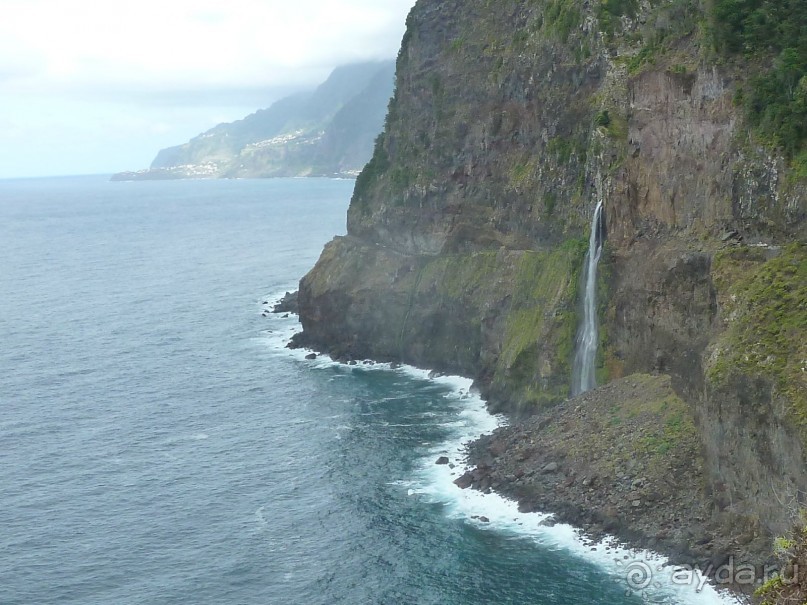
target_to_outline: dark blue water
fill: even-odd
[[[618,605],[643,602],[640,592],[629,595],[617,572],[586,558],[561,534],[520,533],[517,522],[485,524],[468,518],[478,501],[463,498],[433,464],[434,457],[486,423],[479,402],[449,381],[432,381],[409,372],[308,362],[281,347],[295,320],[262,316],[263,302],[294,284],[316,260],[323,244],[342,229],[352,181],[299,180],[109,183],[103,178],[0,181],[0,604],[169,604],[476,604],[501,603]]]

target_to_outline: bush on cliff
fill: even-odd
[[[776,541],[777,556],[781,564],[781,570],[780,574],[767,582],[757,591],[756,595],[762,598],[761,605],[787,605],[807,603],[807,512],[803,511],[800,520],[793,529],[792,535],[786,538],[781,538]]]
[[[738,97],[744,104],[749,120],[764,139],[783,150],[790,159],[807,148],[807,26],[807,4],[802,0],[714,0],[710,16],[714,48],[725,55],[742,54],[756,64],[763,66],[750,80],[748,89]]]

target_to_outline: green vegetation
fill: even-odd
[[[602,109],[594,116],[594,123],[595,127],[604,129],[607,134],[613,139],[626,142],[628,134],[628,122],[626,117],[618,113],[613,113],[607,109]]]
[[[526,43],[529,37],[529,33],[524,29],[520,29],[513,33],[512,43],[514,47],[518,48],[522,48]]]
[[[421,269],[418,282],[425,291],[437,291],[439,295],[454,300],[460,300],[466,297],[474,297],[479,295],[479,290],[484,288],[493,289],[495,282],[495,275],[501,271],[497,258],[497,251],[458,255],[442,255],[429,260]],[[484,293],[482,297],[486,299],[490,293]]]
[[[389,170],[390,164],[389,157],[385,148],[384,134],[382,134],[376,139],[374,152],[372,157],[358,176],[356,180],[352,201],[358,204],[362,214],[366,214],[369,210],[368,200],[370,187],[385,173]]]
[[[573,145],[571,141],[563,137],[555,137],[550,139],[547,145],[547,151],[555,156],[560,164],[567,164],[569,161],[574,151]]]
[[[696,41],[701,37],[698,33],[703,24],[703,10],[698,0],[667,0],[663,2],[650,2],[649,11],[643,9],[642,18],[637,25],[635,18],[639,11],[639,3],[635,0],[604,0],[598,5],[597,14],[600,31],[604,33],[607,40],[617,43],[621,47],[630,46],[635,52],[625,54],[623,59],[630,75],[637,74],[647,67],[655,65],[662,57],[669,58],[674,56],[679,61],[682,57],[679,53],[681,40],[691,35]],[[634,26],[622,31],[621,20],[624,16],[631,18]],[[678,64],[669,70],[673,73],[683,73],[689,69],[685,66]]]
[[[394,166],[389,172],[389,179],[394,191],[402,191],[414,184],[417,178],[417,174],[414,170],[404,166]]]
[[[641,48],[637,54],[630,58],[627,64],[629,74],[633,74],[637,73],[646,65],[654,65],[656,61],[656,56],[660,49],[660,45],[655,39]]]
[[[698,434],[690,415],[685,413],[685,406],[677,397],[668,397],[660,402],[655,412],[662,418],[656,430],[638,441],[639,449],[643,449],[647,453],[662,456],[669,452],[679,443],[688,437]]]
[[[807,569],[804,564],[807,559],[807,516],[803,510],[789,537],[779,538],[775,541],[775,554],[781,566],[780,574],[773,577],[766,582],[756,591],[755,596],[762,598],[761,605],[786,605],[807,603]]]
[[[555,35],[560,41],[565,43],[568,39],[571,32],[580,25],[582,19],[577,0],[549,0],[547,3],[543,13],[543,23],[546,27],[547,31]]]
[[[807,148],[792,159],[791,165],[795,176],[799,178],[807,178]]]
[[[465,40],[462,36],[454,39],[450,43],[450,50],[455,53],[460,53],[465,45]]]
[[[594,120],[596,126],[601,127],[607,128],[610,124],[611,120],[609,113],[607,109],[599,111]]]
[[[606,33],[609,37],[613,35],[620,17],[625,16],[634,16],[638,8],[638,0],[602,0],[597,7],[597,16],[600,23],[601,30]]]
[[[415,30],[415,10],[413,7],[407,15],[405,22],[405,30],[402,39],[397,58],[397,65],[399,70],[406,62],[408,48]]]
[[[719,348],[709,368],[708,376],[714,383],[723,384],[733,375],[759,376],[771,380],[779,393],[789,401],[794,422],[798,423],[807,434],[807,244],[793,244],[783,251],[779,257],[764,262],[761,250],[741,247],[729,249],[717,255],[713,263],[713,278],[723,301],[724,315],[728,320],[728,325],[718,344]]]
[[[710,15],[714,49],[726,55],[743,55],[759,66],[742,98],[750,122],[765,141],[781,149],[788,158],[793,158],[805,150],[807,143],[807,26],[807,4],[802,0],[715,0]]]
[[[531,174],[533,167],[528,163],[517,163],[512,167],[510,180],[517,185],[522,185],[528,178]]]
[[[481,347],[482,323],[492,317],[493,301],[500,301],[504,332],[497,335],[502,341],[502,351],[491,378],[516,405],[544,405],[561,401],[567,393],[576,320],[573,313],[576,270],[583,258],[576,240],[552,252],[520,251],[502,252],[498,250],[424,258],[418,271],[407,274],[400,287],[409,293],[409,309],[404,316],[397,347],[403,351],[406,344],[405,335],[412,331],[411,308],[419,301],[427,300],[441,308],[464,309],[469,329],[463,329],[463,338],[470,342],[474,351]],[[432,347],[446,346],[446,356],[457,355],[452,340],[438,340]]]
[[[560,136],[556,136],[549,140],[547,144],[547,152],[553,155],[557,159],[560,164],[565,165],[569,163],[573,157],[576,157],[580,163],[585,163],[587,152],[587,143],[583,138],[579,136],[574,139]]]
[[[582,41],[582,43],[574,48],[574,54],[575,62],[579,65],[591,57],[592,53],[591,45],[587,39]]]
[[[567,423],[557,429],[562,432],[564,447],[571,459],[589,459],[601,477],[617,478],[624,474],[627,463],[633,466],[633,476],[648,479],[648,485],[667,485],[672,472],[678,473],[692,468],[689,479],[698,481],[701,444],[691,409],[671,388],[669,376],[631,375],[611,383],[608,394],[593,398],[587,405],[584,419],[575,414],[575,422]]]
[[[577,321],[575,306],[579,272],[587,244],[584,239],[573,239],[551,252],[525,251],[517,266],[510,310],[506,319],[504,341],[493,381],[506,382],[522,405],[546,405],[560,401],[568,394],[568,379],[570,375]],[[541,373],[564,377],[562,383],[546,384],[541,382]],[[552,365],[551,371],[541,367],[542,363]]]
[[[551,217],[555,210],[557,203],[557,194],[552,191],[545,193],[543,197],[544,209],[546,216]]]

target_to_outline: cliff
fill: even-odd
[[[796,100],[807,76],[768,114],[759,107],[768,79],[788,76],[770,46],[749,57],[728,47],[736,31],[718,20],[721,0],[704,7],[690,1],[589,3],[576,0],[419,1],[411,12],[398,60],[395,95],[372,159],[358,178],[348,214],[348,235],[328,243],[317,265],[300,283],[299,308],[304,330],[294,342],[328,351],[335,357],[392,360],[473,376],[494,409],[572,421],[564,410],[584,404],[567,398],[579,308],[580,275],[591,214],[598,200],[604,201],[607,242],[600,268],[599,293],[600,344],[597,369],[600,385],[633,374],[666,375],[684,410],[678,422],[691,423],[697,439],[685,445],[698,470],[698,512],[726,540],[704,541],[705,551],[739,545],[759,557],[772,536],[784,531],[807,494],[805,423],[807,416],[807,200],[805,134],[788,130],[802,111]],[[607,499],[620,493],[632,453],[647,450],[647,428],[599,444],[613,471],[597,470],[599,496]],[[584,440],[597,427],[583,423],[569,434]],[[574,461],[584,454],[568,444],[556,454]],[[648,415],[648,422],[669,422],[665,414]],[[534,433],[538,448],[547,437]],[[665,503],[673,513],[680,500]]]
[[[236,122],[220,124],[181,145],[161,150],[148,170],[119,173],[112,180],[147,180],[193,178],[229,178],[299,176],[355,176],[371,157],[375,138],[381,130],[389,101],[393,91],[394,62],[387,61],[355,64],[337,68],[316,90],[287,97]]]

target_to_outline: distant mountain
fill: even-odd
[[[371,157],[375,138],[382,130],[388,103],[393,91],[395,61],[385,61],[350,65],[336,68],[325,82],[313,91],[289,96],[236,122],[220,124],[184,144],[160,150],[149,169],[115,174],[112,180],[152,180],[165,179],[306,176],[356,176]]]

